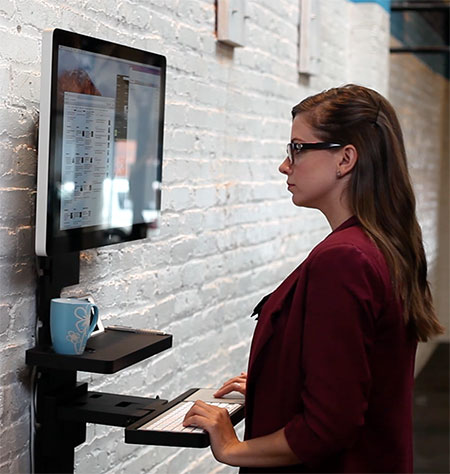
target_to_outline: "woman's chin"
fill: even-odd
[[[298,206],[299,207],[304,207],[305,205],[305,204],[297,195],[297,197],[293,195],[291,199],[294,205]]]
[[[312,203],[299,198],[299,197],[292,196],[292,201],[295,206],[300,207],[313,209],[317,209],[318,207]]]

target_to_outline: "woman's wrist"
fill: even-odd
[[[246,457],[246,451],[248,451],[248,447],[246,445],[246,441],[241,441],[237,440],[230,444],[229,446],[225,447],[223,454],[223,458],[218,461],[220,461],[231,466],[237,467],[242,466]]]
[[[232,466],[245,467],[269,467],[290,465],[300,463],[299,459],[292,451],[288,444],[284,432],[284,428],[274,433],[261,437],[243,441],[239,441],[237,438],[223,447],[221,454],[216,460]]]

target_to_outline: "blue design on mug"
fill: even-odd
[[[56,298],[51,300],[51,310],[50,319],[52,343],[55,352],[62,354],[75,355],[79,355],[83,353],[88,339],[97,324],[98,318],[98,307],[94,304],[86,300],[66,298]]]

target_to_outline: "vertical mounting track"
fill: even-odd
[[[36,473],[73,473],[74,465],[74,448],[85,441],[86,423],[59,421],[57,414],[57,403],[67,397],[71,398],[78,394],[76,379],[76,371],[59,370],[37,367],[36,376],[36,433],[34,442],[35,466]],[[38,330],[37,345],[44,347],[51,345],[50,328],[50,305],[52,298],[60,297],[62,288],[79,283],[80,253],[75,252],[51,257],[38,257],[38,281],[36,299],[38,320],[41,324]]]
[[[38,283],[36,299],[37,303],[37,315],[38,319],[41,323],[41,327],[39,328],[37,344],[44,347],[51,345],[50,330],[50,305],[51,299],[60,297],[61,291],[64,287],[74,285],[79,283],[80,258],[80,252],[75,252],[48,257],[37,257],[38,275]]]

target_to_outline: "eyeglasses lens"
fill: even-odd
[[[287,156],[291,165],[292,165],[293,161],[292,148],[292,144],[290,143],[288,143],[286,148]]]

